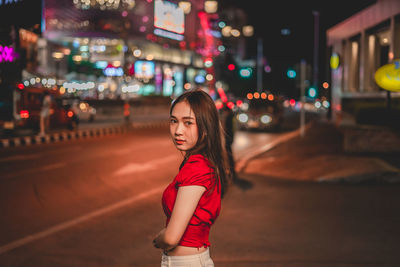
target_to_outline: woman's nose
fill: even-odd
[[[178,136],[183,134],[183,125],[182,123],[178,123],[175,130],[175,135],[176,135]]]

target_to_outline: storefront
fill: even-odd
[[[385,90],[378,85],[375,80],[375,73],[382,66],[391,63],[400,58],[400,2],[389,0],[378,0],[376,3],[331,28],[327,32],[327,40],[330,51],[332,106],[332,115],[334,120],[339,120],[342,118],[347,118],[351,121],[357,121],[361,110],[371,107],[384,106],[390,104],[394,106],[399,104],[400,92],[390,92]]]
[[[125,1],[103,9],[99,2],[87,4],[83,1],[58,1],[50,0],[45,2],[44,15],[44,28],[43,37],[38,42],[38,74],[44,78],[56,78],[58,86],[68,94],[78,95],[84,98],[103,99],[128,99],[144,95],[152,95],[173,96],[181,94],[185,89],[206,86],[207,82],[205,78],[207,74],[204,68],[203,56],[198,52],[203,44],[198,39],[196,28],[185,33],[185,23],[199,26],[192,20],[197,20],[195,5],[192,14],[186,16],[176,3],[165,1],[130,1],[131,5],[125,6],[129,2]],[[165,12],[173,14],[173,16],[164,16]]]

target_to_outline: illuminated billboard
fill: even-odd
[[[155,29],[154,33],[165,37],[179,40],[183,39],[184,29],[184,11],[176,4],[168,1],[160,0],[155,0],[154,5],[154,25]]]
[[[154,77],[155,71],[155,66],[154,62],[150,61],[136,61],[134,67],[135,73],[135,77],[137,78],[150,79]]]

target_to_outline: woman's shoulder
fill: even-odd
[[[185,165],[183,166],[192,167],[199,167],[208,168],[212,168],[212,165],[208,159],[204,156],[200,154],[193,154],[195,155],[190,155],[186,161]]]
[[[214,171],[214,169],[212,165],[208,159],[204,156],[200,154],[194,154],[196,155],[191,155],[189,156],[180,170],[181,173],[209,173]]]
[[[176,178],[178,182],[182,185],[202,185],[208,188],[211,184],[210,178],[214,176],[215,172],[207,158],[202,155],[197,154],[189,156]]]

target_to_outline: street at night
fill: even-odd
[[[262,267],[399,267],[400,261],[400,0],[337,1],[139,0],[0,0],[0,267]]]
[[[159,251],[152,248],[151,241],[157,229],[161,228],[165,220],[161,211],[160,200],[163,189],[176,172],[183,157],[173,146],[166,126],[152,129],[138,129],[130,133],[49,144],[42,144],[13,148],[6,148],[1,151],[1,227],[0,266],[158,266]],[[216,266],[397,266],[400,261],[397,251],[397,242],[399,235],[400,184],[378,181],[365,183],[349,181],[345,183],[317,182],[312,170],[308,171],[310,179],[301,181],[288,177],[264,175],[256,168],[252,169],[252,163],[261,161],[268,167],[272,160],[281,161],[296,156],[289,153],[279,156],[270,155],[286,149],[282,146],[266,151],[260,151],[260,146],[267,146],[283,136],[298,132],[298,116],[291,114],[281,132],[254,132],[238,131],[235,137],[234,150],[238,163],[252,153],[255,158],[247,160],[246,168],[239,175],[239,181],[231,187],[223,203],[223,212],[213,230],[213,255]],[[293,173],[302,163],[294,163],[285,168]],[[310,114],[308,123],[319,121],[317,116]],[[300,137],[298,133],[284,144]]]

